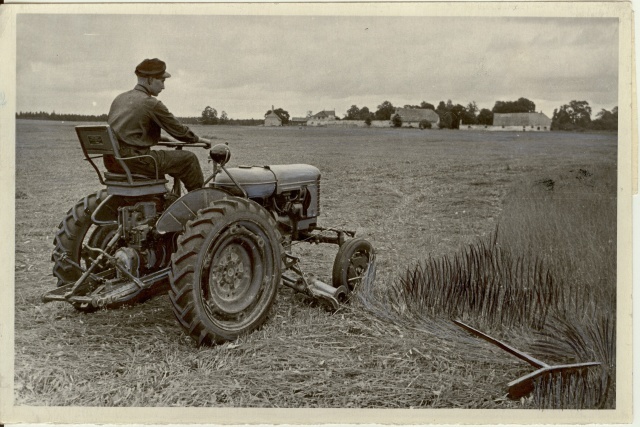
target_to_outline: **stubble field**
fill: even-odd
[[[425,328],[423,323],[394,322],[358,300],[332,314],[286,288],[282,288],[265,327],[235,342],[212,348],[196,348],[174,319],[166,295],[139,306],[85,315],[62,303],[41,304],[40,295],[54,286],[50,258],[54,233],[67,210],[79,199],[101,188],[94,172],[84,160],[71,123],[18,121],[16,148],[15,393],[16,405],[85,406],[180,406],[386,408],[536,408],[533,397],[515,401],[506,398],[505,384],[531,370],[529,366],[452,326],[445,314],[430,319],[438,328]],[[328,128],[194,127],[196,133],[229,143],[232,153],[231,165],[310,163],[322,170],[320,225],[351,229],[373,242],[377,255],[376,289],[390,288],[407,269],[428,258],[446,257],[494,234],[497,227],[523,229],[519,239],[535,235],[539,224],[525,217],[521,201],[548,196],[550,184],[557,191],[567,190],[553,203],[564,206],[577,236],[571,246],[584,247],[592,244],[580,230],[586,220],[571,211],[588,211],[593,202],[604,204],[605,260],[601,260],[614,274],[598,278],[597,286],[615,290],[615,211],[617,138],[614,134],[484,132],[404,129],[335,129]],[[304,269],[329,283],[335,247],[296,245],[294,254],[302,256]],[[530,336],[524,326],[491,330],[503,339],[529,350]],[[590,274],[590,260],[578,251],[567,255],[573,270],[556,274]],[[205,175],[211,170],[205,150],[197,149]],[[553,247],[548,254],[539,255],[554,260]],[[588,286],[581,282],[571,287]]]

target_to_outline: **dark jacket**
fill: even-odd
[[[120,142],[133,146],[149,148],[159,142],[162,129],[179,141],[190,143],[196,143],[199,139],[188,127],[179,122],[160,100],[150,95],[143,86],[137,84],[134,89],[121,94],[114,99],[108,115],[108,123],[115,132]]]

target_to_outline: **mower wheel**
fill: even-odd
[[[374,258],[374,250],[372,244],[364,238],[355,238],[345,242],[337,252],[334,262],[332,274],[332,283],[335,288],[344,286],[351,292],[355,291],[362,281],[364,275],[372,262]]]
[[[171,287],[169,294],[175,316],[188,334],[200,345],[222,344],[254,330],[263,324],[274,301],[281,278],[282,259],[281,237],[274,219],[263,207],[250,200],[229,196],[198,212],[195,218],[187,223],[185,231],[178,239],[178,247],[172,258],[172,270],[170,276]]]
[[[91,220],[91,216],[100,203],[108,196],[107,191],[103,189],[80,200],[69,210],[60,224],[54,238],[54,250],[52,255],[53,267],[53,274],[57,279],[57,286],[62,286],[76,281],[81,276],[82,271],[72,264],[76,264],[86,269],[91,265],[91,257],[86,249],[85,244],[92,247],[104,248],[109,239],[114,233],[113,226],[95,226]],[[87,312],[95,311],[97,309],[90,305],[72,304],[77,310]],[[98,272],[105,269],[99,267],[93,271]]]

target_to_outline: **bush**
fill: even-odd
[[[430,121],[426,120],[422,120],[421,122],[420,120],[419,127],[421,129],[431,129],[432,127],[432,125]]]
[[[368,117],[365,119],[365,123],[367,126],[371,126],[372,121],[370,117]]]
[[[402,125],[402,121],[401,117],[397,114],[392,117],[392,123],[394,127],[401,127]]]

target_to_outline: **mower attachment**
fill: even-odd
[[[341,304],[347,300],[348,289],[344,286],[335,288],[311,276],[306,276],[301,270],[298,264],[299,258],[287,253],[285,255],[285,265],[287,269],[282,275],[282,283],[287,286],[297,291],[315,299],[325,306],[328,310],[333,311],[337,310]]]

